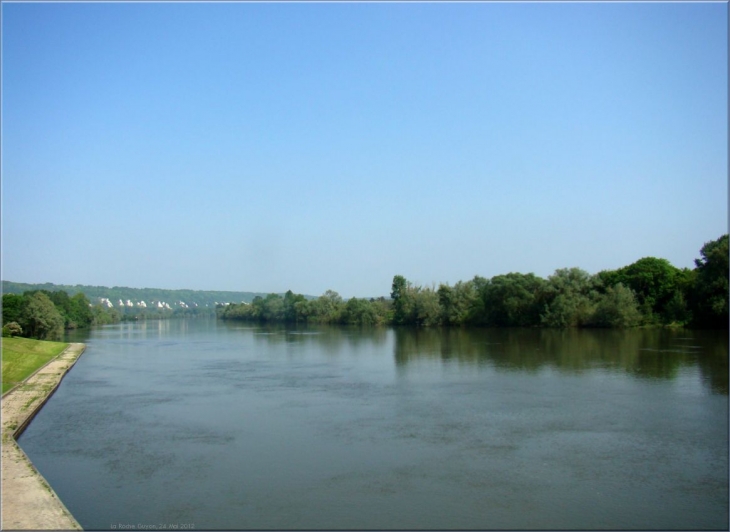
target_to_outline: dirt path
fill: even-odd
[[[84,344],[72,343],[65,351],[40,369],[23,383],[2,397],[2,492],[1,505],[3,530],[14,529],[26,529],[81,530],[80,526],[42,476],[35,468],[15,440],[56,389],[64,375],[74,364],[85,348]]]

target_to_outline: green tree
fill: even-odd
[[[483,302],[484,323],[491,326],[533,326],[539,323],[540,308],[539,303],[545,281],[533,274],[509,273],[510,274],[495,276],[483,285],[479,294]]]
[[[289,289],[285,294],[283,304],[284,302],[284,321],[289,322],[298,322],[300,316],[297,312],[296,304],[307,300],[302,294],[295,294]]]
[[[336,292],[332,290],[328,290],[313,302],[312,309],[315,320],[324,323],[338,323],[341,319],[341,315],[344,310],[344,304],[340,295]]]
[[[483,295],[488,290],[489,279],[476,275],[470,282],[475,295],[467,313],[466,322],[472,325],[486,325],[488,322],[488,307],[485,306],[486,303]]]
[[[392,320],[392,301],[384,297],[370,298],[370,306],[375,315],[377,324],[389,324]]]
[[[91,305],[84,293],[79,292],[70,298],[70,310],[69,314],[72,321],[76,323],[78,327],[89,327],[93,321],[93,317],[91,309]]]
[[[22,319],[22,325],[26,333],[29,337],[44,340],[59,340],[63,332],[64,320],[49,297],[45,294],[41,292],[37,292],[28,296],[28,301],[24,309]]]
[[[543,326],[561,328],[579,326],[589,324],[592,318],[595,308],[596,291],[601,281],[579,268],[565,268],[556,270],[554,274],[549,276],[543,290],[544,306],[544,311],[541,315],[540,320]]]
[[[301,322],[307,322],[312,314],[313,310],[311,303],[306,299],[302,299],[294,303],[294,310],[296,317],[296,321]]]
[[[685,325],[691,321],[692,315],[688,305],[683,291],[678,289],[674,293],[672,297],[665,306],[663,315],[666,322]]]
[[[63,318],[64,320],[64,327],[68,329],[75,328],[79,325],[72,319],[72,314],[71,301],[66,291],[57,291],[51,292],[47,291],[43,291],[51,300]]]
[[[363,299],[351,298],[346,302],[341,319],[342,323],[354,325],[375,325],[379,323],[379,317],[374,306],[370,301]]]
[[[728,328],[728,300],[729,286],[728,282],[729,272],[729,256],[728,235],[726,234],[716,240],[705,243],[700,251],[701,258],[695,260],[696,268],[696,277],[693,301],[695,324],[699,326],[718,328]]]
[[[250,320],[255,319],[252,314],[253,305],[249,305],[244,303],[239,304],[232,304],[220,307],[216,312],[217,316],[223,319],[231,319]]]
[[[413,314],[411,318],[411,322],[416,325],[429,327],[439,325],[441,312],[438,296],[436,292],[429,288],[416,287],[412,292],[411,297],[413,301]]]
[[[4,325],[2,328],[2,337],[7,337],[22,336],[23,331],[21,326],[17,322],[13,321]]]
[[[618,282],[616,285],[608,287],[605,293],[599,296],[595,311],[592,319],[590,323],[595,326],[620,328],[631,327],[639,324],[641,317],[634,292],[629,288]]]
[[[439,296],[434,290],[414,285],[400,275],[396,275],[393,280],[391,294],[393,305],[393,323],[397,325],[407,325],[428,326],[440,324],[441,309],[439,305]]]
[[[3,323],[17,322],[21,321],[22,312],[26,301],[24,296],[19,294],[3,294],[2,299],[2,319]]]
[[[104,306],[104,305],[97,304],[91,307],[92,319],[92,325],[102,325],[121,322],[121,316],[118,310]]]
[[[285,307],[283,299],[277,294],[271,293],[264,298],[260,318],[264,321],[270,322],[283,321],[285,317]]]
[[[441,312],[441,322],[445,325],[461,325],[467,322],[471,310],[478,296],[472,281],[463,282],[459,281],[452,288],[447,284],[441,284],[438,289],[437,293]]]
[[[264,299],[260,296],[255,296],[251,304],[250,315],[251,319],[256,320],[262,320],[264,311]]]
[[[665,307],[683,283],[686,273],[673,266],[668,260],[651,257],[646,257],[613,272],[601,272],[600,276],[606,287],[621,283],[625,286],[631,288],[635,293],[644,318],[643,322],[648,324],[667,320],[664,314]]]
[[[405,324],[412,313],[412,302],[410,298],[409,289],[412,285],[401,275],[395,275],[392,282],[391,297],[393,301],[393,322],[397,325]]]
[[[69,297],[68,293],[62,290],[56,291],[52,291],[42,289],[38,290],[25,291],[24,295],[29,296],[36,293],[42,293],[50,299],[64,320],[64,328],[71,329],[90,326],[94,320],[94,316],[91,310],[90,303],[84,294],[80,292],[76,293],[73,297]]]

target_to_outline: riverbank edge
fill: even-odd
[[[66,347],[57,355],[49,360],[22,381],[17,383],[11,388],[2,394],[2,399],[3,399],[15,390],[26,383],[28,381],[47,366],[56,360],[62,355],[71,347],[72,343],[66,343]],[[20,435],[21,431],[16,437]]]
[[[66,349],[27,378],[2,396],[2,465],[2,530],[82,530],[82,528],[51,487],[17,443],[17,439],[55,392],[66,374],[74,365],[86,348],[84,343],[71,343]]]

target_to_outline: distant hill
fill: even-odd
[[[37,284],[18,283],[2,280],[2,294],[21,294],[26,291],[34,290],[65,291],[70,296],[80,292],[85,294],[92,303],[99,303],[103,300],[108,300],[113,307],[121,307],[120,299],[124,306],[138,306],[143,301],[147,307],[157,303],[166,304],[173,310],[177,308],[208,307],[212,308],[217,304],[250,302],[257,296],[266,297],[267,293],[221,291],[205,291],[181,289],[175,290],[148,288],[111,287],[80,285],[58,285],[50,283]],[[314,296],[304,296],[312,300]]]

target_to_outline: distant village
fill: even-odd
[[[125,300],[119,299],[117,304],[115,304],[108,298],[99,298],[100,304],[110,308],[118,307],[121,308],[152,308],[173,310],[176,309],[187,309],[199,307],[197,303],[193,303],[189,305],[183,301],[178,301],[171,304],[163,301],[152,301],[148,304],[144,301],[133,301],[129,299]],[[232,304],[229,302],[214,302],[213,306],[223,305],[226,306]],[[209,308],[209,304],[205,304],[202,308]],[[244,304],[248,303],[242,302]]]
[[[52,283],[35,284],[19,283],[2,280],[2,294],[22,294],[28,291],[43,290],[50,292],[63,291],[70,297],[78,293],[83,293],[89,301],[90,306],[100,305],[107,310],[114,310],[127,317],[134,316],[155,316],[168,317],[168,315],[208,315],[214,313],[216,308],[241,303],[248,304],[257,297],[267,297],[267,293],[225,291],[175,290],[151,288],[110,287],[83,285],[56,285]]]

